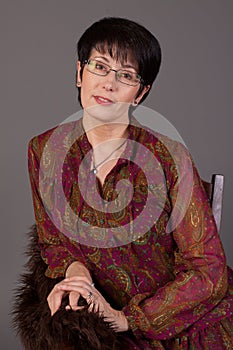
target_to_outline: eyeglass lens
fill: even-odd
[[[128,85],[135,86],[139,84],[141,80],[140,76],[135,72],[130,72],[132,71],[122,69],[116,70],[112,69],[106,64],[98,60],[94,60],[89,59],[91,60],[86,61],[88,71],[92,73],[97,75],[106,76],[110,71],[114,71],[116,73],[116,77],[120,82]]]

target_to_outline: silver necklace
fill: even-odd
[[[96,164],[95,165],[94,156],[92,157],[93,167],[91,170],[91,172],[92,172],[96,175],[98,172],[99,165],[100,166],[104,163],[118,150],[126,143],[127,139],[125,139],[122,144],[121,144],[115,149],[103,160],[100,163]]]

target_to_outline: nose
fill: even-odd
[[[104,79],[104,88],[108,91],[112,91],[116,89],[117,82],[116,71],[116,70],[111,69],[107,75],[103,77]]]

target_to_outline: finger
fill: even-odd
[[[88,308],[88,312],[94,312],[94,310],[95,304],[93,303],[91,303]]]
[[[48,302],[49,308],[50,308],[51,316],[53,316],[58,310],[60,308],[61,302],[51,302],[53,303],[49,302],[51,303]]]
[[[78,301],[80,297],[80,293],[79,293],[72,291],[69,294],[69,304],[72,309],[76,308],[78,305]]]
[[[56,290],[60,290],[62,286],[66,285],[70,285],[70,286],[74,285],[81,286],[88,289],[89,290],[93,288],[94,288],[94,283],[89,281],[87,278],[80,278],[76,276],[76,277],[65,278],[65,279],[55,285],[54,289]]]
[[[47,298],[47,301],[51,312],[51,316],[58,310],[61,305],[61,303],[63,296],[66,293],[63,291],[58,289],[57,286],[55,286],[50,293]]]
[[[60,285],[62,286],[58,287],[64,291],[70,292],[75,292],[81,294],[83,298],[85,298],[87,300],[91,299],[89,298],[95,295],[94,294],[90,289],[91,288],[87,289],[87,288],[80,285],[74,284],[70,282],[64,285]]]
[[[80,306],[72,307],[69,305],[68,304],[65,308],[68,312],[70,310],[75,311],[80,310],[85,308],[85,306]]]
[[[99,313],[101,317],[102,313],[102,312],[99,311],[99,304],[97,303],[95,304],[94,305],[94,311],[93,309],[94,313]]]
[[[93,286],[94,288],[94,283],[89,278],[85,276],[71,276],[73,277],[68,277],[63,280],[66,282],[74,281],[73,282],[79,281],[85,283],[89,286]]]
[[[120,332],[123,331],[120,326],[114,323],[109,322],[109,327],[116,332]]]
[[[94,293],[94,291],[90,285],[91,284],[87,284],[81,281],[67,281],[57,287],[62,290],[66,290],[69,289],[71,291],[79,291],[79,289],[83,291],[87,290],[86,291],[87,294],[91,292]]]
[[[115,325],[110,323],[109,326],[109,327],[115,331],[119,328]]]
[[[79,306],[78,303],[80,297],[80,293],[72,292],[70,292],[69,297],[69,305],[72,310],[75,311],[83,309],[86,306]]]
[[[94,296],[92,292],[89,292],[87,296],[87,299],[86,299],[88,303],[93,304],[94,305],[96,301],[94,298]]]

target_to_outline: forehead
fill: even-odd
[[[110,46],[105,43],[99,43],[92,49],[90,55],[101,55],[112,59],[118,63],[122,65],[130,65],[133,67],[137,69],[138,67],[138,63],[131,49],[129,49],[121,47],[116,44]]]

